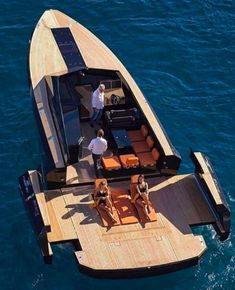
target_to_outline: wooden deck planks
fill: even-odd
[[[177,175],[166,180],[150,189],[151,193],[151,198],[154,198],[156,192],[157,194],[155,198],[158,199],[168,199],[168,203],[169,202],[173,203],[170,206],[171,210],[177,212],[173,215],[184,215],[187,224],[189,225],[206,223],[210,223],[214,221],[214,219],[205,201],[193,175]],[[174,207],[175,200],[177,200],[177,204],[179,208]],[[162,202],[159,204],[167,204],[167,200],[166,202]],[[165,196],[158,197],[163,194]],[[158,202],[156,199],[156,204]]]
[[[34,89],[44,76],[56,74],[64,74],[68,72],[68,70],[54,38],[52,34],[51,29],[59,26],[53,14],[49,11],[45,11],[40,19],[34,32],[32,37],[29,58],[31,75],[32,85]],[[47,52],[50,51],[50,53]]]
[[[169,258],[169,248],[166,252],[164,244],[167,242],[156,238],[153,233],[146,235],[143,240],[143,237],[140,224],[127,226],[125,232],[123,233],[121,228],[114,233],[114,228],[111,229],[113,233],[108,233],[96,223],[97,214],[93,215],[96,210],[91,210],[86,203],[84,204],[86,214],[82,211],[77,211],[70,215],[75,226],[77,233],[80,238],[80,243],[84,245],[83,250],[84,254],[81,255],[86,257],[86,263],[92,263],[94,268],[99,267],[103,269],[110,268],[127,268],[143,266],[149,258],[145,256],[152,256],[152,252],[148,254],[150,245],[155,245],[155,247],[161,243],[162,245],[162,256],[167,258],[168,262],[172,260],[173,251],[171,251],[171,258]],[[71,206],[71,208],[75,208],[79,203],[79,209],[83,199],[85,203],[87,199],[81,191],[82,190],[66,190],[65,198],[67,206]],[[83,224],[87,217],[87,216],[94,217],[94,223],[90,222],[89,227]],[[99,260],[92,258],[95,255]],[[87,221],[91,221],[90,217]],[[152,260],[156,260],[153,256]],[[160,251],[158,250],[158,256]],[[163,253],[165,249],[166,253]]]
[[[211,192],[216,204],[219,205],[219,204],[223,204],[221,197],[219,194],[218,189],[216,187],[213,177],[208,173],[204,174],[202,174],[202,175],[208,186],[210,191],[211,191]]]
[[[44,226],[46,227],[50,227],[50,223],[46,201],[44,192],[39,192],[35,194],[36,198],[39,208],[42,218]]]
[[[54,242],[70,240],[77,239],[77,236],[72,223],[70,216],[70,214],[67,208],[61,191],[59,190],[52,190],[47,192],[46,196],[47,206],[49,218],[51,225],[51,231],[52,232],[48,233],[48,238],[49,242]]]
[[[188,217],[188,223],[191,225],[210,223],[214,221],[214,218],[207,205],[199,189],[196,181],[194,176],[192,175],[188,175],[179,184],[181,192],[182,207],[184,211],[184,212]]]
[[[88,203],[88,194],[93,188],[92,186],[86,186],[85,191],[84,188],[74,189],[69,189],[63,190],[64,194],[65,201],[68,208],[71,208],[70,216],[81,245],[84,253],[82,258],[86,257],[85,260],[91,265],[100,267],[100,260],[99,253],[96,253],[98,244],[100,248],[100,240],[99,227],[101,226],[101,222],[98,213],[95,209],[90,209]],[[101,251],[105,253],[105,248],[102,248]]]
[[[176,255],[179,260],[188,259],[202,254],[205,250],[206,246],[202,237],[198,237],[193,235],[189,226],[191,224],[209,223],[213,221],[213,217],[205,203],[192,175],[179,175],[167,179],[154,188],[158,189],[155,193],[152,189],[151,197],[159,206],[159,210],[161,213],[160,217],[167,228],[171,229],[171,233],[167,237],[169,242],[173,247]],[[181,236],[178,232],[182,232]],[[200,212],[197,208],[200,207]]]
[[[193,202],[194,195],[202,195],[196,186],[192,175],[183,175],[171,178],[160,177],[148,179],[151,194],[150,198],[156,208],[157,216],[157,221],[148,223],[143,227],[139,223],[127,225],[116,226],[109,229],[102,226],[101,220],[97,211],[89,207],[89,200],[88,195],[93,190],[93,186],[89,185],[75,188],[70,188],[62,189],[62,193],[57,191],[52,191],[51,199],[47,199],[49,218],[51,222],[51,217],[58,218],[57,223],[54,221],[52,228],[54,232],[54,240],[59,241],[59,236],[63,240],[70,233],[71,237],[79,239],[82,250],[75,253],[77,259],[80,264],[95,269],[101,269],[106,270],[136,268],[174,263],[199,256],[205,251],[206,247],[204,240],[201,236],[194,236],[191,231],[189,224],[192,220],[199,222],[207,216],[211,222],[211,217],[208,213],[208,208],[204,205],[201,211],[205,211],[203,216],[198,214],[198,209],[195,209]],[[116,182],[110,184],[112,188],[129,187],[129,181],[124,182]],[[191,207],[192,213],[189,214],[188,210],[183,208],[187,206]],[[67,230],[62,229],[66,226]],[[203,204],[203,198],[200,202]]]

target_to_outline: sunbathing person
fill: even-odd
[[[132,201],[134,204],[135,202],[142,207],[146,216],[148,216],[148,213],[150,213],[150,209],[149,198],[148,184],[145,180],[144,175],[141,174],[138,178],[138,182],[136,188],[137,192]]]
[[[104,210],[108,215],[111,219],[114,224],[116,221],[113,215],[112,203],[110,199],[110,192],[106,181],[102,181],[95,191],[94,195],[94,199],[97,204],[97,206],[100,210]]]

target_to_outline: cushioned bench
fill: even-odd
[[[105,111],[105,119],[106,123],[109,128],[122,128],[120,127],[126,128],[130,128],[137,125],[139,121],[138,113],[137,115],[138,110],[135,108],[129,108],[131,109],[115,110]]]
[[[123,224],[137,223],[138,221],[138,217],[134,206],[130,201],[127,189],[119,188],[112,189],[110,186],[110,188],[111,198],[114,206],[113,209],[114,216],[117,221],[117,223],[112,223],[109,217],[106,212],[101,210],[96,207],[97,211],[98,211],[102,221],[103,225],[109,227],[118,225]],[[101,179],[96,179],[95,182],[95,190],[103,180],[107,182],[107,180],[103,178]]]
[[[156,165],[158,160],[160,156],[160,155],[157,149],[155,148],[153,148],[151,152],[146,152],[137,154],[138,159],[139,157],[140,166],[144,168],[148,167],[149,168],[156,169]]]
[[[134,142],[132,143],[132,147],[133,149],[136,154],[144,152],[150,152],[150,151],[153,147],[154,146],[154,142],[151,136],[149,136],[146,138],[146,142],[145,140],[143,141]]]
[[[110,156],[105,157],[102,157],[102,162],[104,169],[109,171],[116,170],[120,169],[121,167],[121,165],[117,156]]]
[[[139,161],[138,157],[137,157],[133,154],[127,154],[123,155],[119,155],[119,159],[123,168],[137,168],[139,165]]]
[[[138,130],[134,130],[128,131],[128,136],[131,142],[142,141],[146,139],[144,138],[146,138],[148,134],[148,130],[146,126],[145,125],[141,125],[140,129]]]

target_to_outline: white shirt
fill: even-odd
[[[104,105],[104,92],[100,92],[98,88],[93,92],[92,97],[92,107],[98,109],[103,109]]]
[[[92,139],[89,145],[88,144],[88,149],[92,151],[92,153],[98,155],[102,155],[107,149],[107,142],[104,138],[100,137],[95,137],[97,138]]]

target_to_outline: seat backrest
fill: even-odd
[[[151,136],[149,135],[146,140],[147,146],[150,148],[148,149],[152,149],[153,145],[154,147],[154,142]]]
[[[101,182],[105,181],[107,184],[107,179],[103,178],[98,178],[100,179],[95,179],[94,186],[95,184],[95,189],[97,189]]]
[[[159,159],[160,155],[159,151],[155,148],[153,148],[151,152],[152,154],[153,159],[156,161]]]
[[[132,199],[136,196],[137,192],[137,187],[136,189],[137,185],[136,183],[132,183],[131,185],[130,183],[130,191],[131,199]]]
[[[139,174],[135,174],[137,175],[132,175],[131,178],[131,184],[135,183],[136,185],[138,182]]]
[[[126,110],[122,109],[124,110],[110,110],[110,114],[111,118],[124,117],[126,117],[128,114],[127,115]]]
[[[147,137],[148,133],[148,130],[146,126],[145,125],[141,125],[141,126],[140,130],[142,135],[144,136],[142,137]]]
[[[130,116],[134,118],[136,115],[137,109],[135,108],[130,108],[130,109],[114,110],[110,110],[110,114],[111,118],[125,117],[129,117]]]

